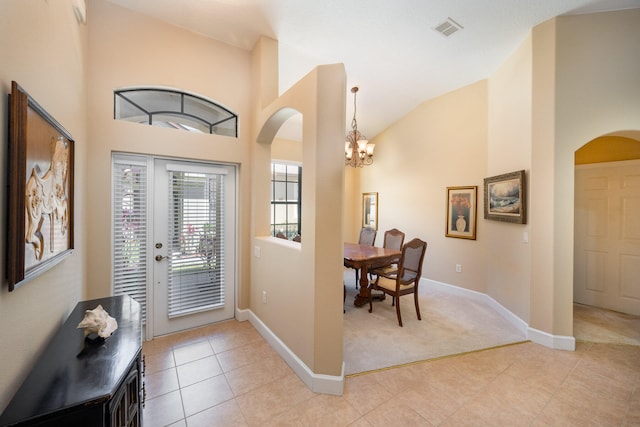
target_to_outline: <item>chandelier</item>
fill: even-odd
[[[373,154],[375,144],[370,144],[364,135],[359,132],[357,128],[356,113],[356,98],[359,87],[354,87],[350,90],[354,95],[354,113],[351,125],[353,129],[346,135],[345,150],[345,165],[353,167],[362,167],[373,163]]]

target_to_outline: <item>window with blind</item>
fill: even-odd
[[[169,219],[168,308],[168,314],[170,318],[221,307],[225,305],[224,282],[224,182],[226,171],[208,168],[214,172],[198,171],[186,171],[182,169],[172,170],[169,164]]]
[[[302,169],[299,165],[276,162],[272,162],[271,167],[272,172],[271,177],[271,233],[274,237],[279,233],[283,234],[289,239],[301,234],[301,203]]]
[[[148,167],[146,158],[142,157],[122,155],[114,155],[112,159],[112,181],[113,255],[113,279],[114,295],[129,295],[140,303],[142,312],[142,322],[146,325],[147,311],[146,284],[149,275],[147,263],[148,203]]]

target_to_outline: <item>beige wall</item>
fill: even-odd
[[[575,151],[594,138],[614,132],[640,129],[640,57],[637,50],[640,45],[640,9],[624,11],[562,17],[557,19],[556,120],[554,158],[554,237],[546,245],[555,252],[554,279],[554,334],[572,335],[572,316],[573,272],[574,156]]]
[[[482,219],[482,205],[478,203],[477,241],[445,237],[447,186],[478,186],[478,197],[482,195],[482,182],[487,172],[488,86],[486,79],[424,103],[375,138],[376,148],[374,164],[360,169],[359,190],[351,193],[357,203],[353,211],[358,219],[351,224],[355,228],[345,232],[345,236],[353,236],[357,241],[357,230],[361,225],[361,192],[378,192],[378,206],[379,225],[376,245],[382,245],[384,231],[395,227],[405,232],[405,241],[418,237],[429,242],[423,268],[423,277],[485,293],[487,292],[487,265],[485,225]],[[455,273],[455,264],[462,264],[462,273]]]
[[[319,66],[260,112],[255,123],[257,135],[253,160],[253,219],[255,232],[251,282],[251,310],[313,373],[338,377],[343,374],[342,289],[342,216],[344,169],[341,163],[343,145],[332,142],[341,138],[344,127],[346,75],[342,64]],[[273,156],[271,146],[276,132],[283,122],[297,111],[303,115],[302,148],[302,220],[303,237],[301,245],[269,236],[270,200],[270,178],[269,165]],[[278,47],[265,41],[254,54],[254,62],[263,62]],[[254,96],[259,97],[262,86],[270,84],[263,81]],[[268,297],[263,302],[263,291]]]
[[[88,85],[89,97],[89,129],[91,145],[87,164],[91,172],[87,177],[89,191],[86,195],[88,206],[88,269],[89,297],[103,297],[111,294],[110,181],[111,152],[118,151],[231,163],[239,166],[238,195],[238,254],[239,268],[238,305],[246,308],[248,304],[249,270],[248,244],[250,211],[250,104],[250,53],[138,14],[104,1],[89,2],[90,68]],[[208,97],[234,111],[239,117],[239,138],[191,133],[113,120],[113,89],[138,85],[156,85],[176,88]]]
[[[47,272],[9,293],[4,279],[0,291],[0,404],[0,410],[4,409],[50,338],[84,294],[86,219],[84,194],[86,173],[85,161],[87,148],[86,113],[85,91],[87,28],[76,21],[71,0],[43,1],[3,0],[0,4],[0,84],[1,91],[0,114],[0,132],[3,148],[0,152],[0,162],[3,166],[0,182],[3,194],[7,184],[5,175],[8,128],[7,96],[10,92],[12,79],[17,82],[52,116],[72,135],[75,141],[75,252]],[[0,229],[0,277],[5,278],[5,251],[6,231],[3,225]],[[0,224],[6,224],[8,207],[4,196],[0,213]]]
[[[532,126],[531,119],[532,97],[531,77],[532,63],[532,40],[529,35],[518,48],[489,78],[489,108],[487,176],[493,176],[525,169],[527,179],[531,169],[531,138]],[[479,216],[485,227],[485,233],[481,237],[488,253],[487,262],[487,293],[527,323],[529,319],[530,275],[530,257],[529,244],[524,242],[525,236],[529,231],[528,225],[489,221],[483,219],[484,203],[480,203],[478,208],[482,211]]]

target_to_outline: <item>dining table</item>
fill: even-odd
[[[360,270],[359,291],[354,300],[354,305],[358,307],[368,303],[370,294],[368,275],[369,270],[375,268],[384,266],[398,261],[401,255],[401,251],[380,247],[344,242],[344,266]]]

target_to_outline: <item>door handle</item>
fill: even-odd
[[[156,255],[155,258],[156,261],[162,261],[164,259],[168,258],[168,256]]]

